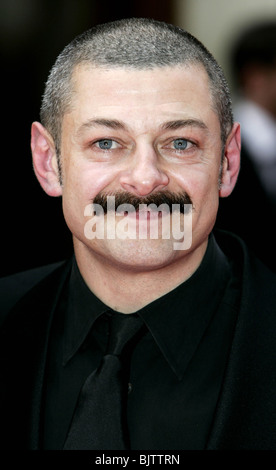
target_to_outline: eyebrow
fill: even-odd
[[[127,130],[127,126],[122,122],[118,120],[112,119],[101,118],[98,118],[94,119],[90,119],[82,124],[78,130],[76,134],[80,134],[87,129],[89,129],[95,127],[105,127],[116,130]]]
[[[95,127],[106,127],[110,129],[119,130],[128,130],[128,126],[127,126],[121,121],[115,119],[97,118],[94,119],[92,118],[82,124],[78,130],[76,134],[80,134],[87,129]],[[186,127],[196,127],[208,131],[208,127],[202,120],[196,119],[180,119],[178,120],[174,120],[163,123],[160,127],[161,130],[175,130]]]
[[[207,131],[208,129],[207,125],[201,120],[197,119],[181,119],[179,120],[175,120],[167,122],[161,125],[161,129],[164,130],[176,130],[185,127],[197,127],[199,128]]]

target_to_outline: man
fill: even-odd
[[[222,71],[208,51],[193,37],[178,28],[150,20],[132,19],[99,26],[83,34],[65,48],[50,73],[42,103],[41,121],[32,125],[32,147],[34,170],[41,185],[48,195],[62,198],[65,218],[73,237],[74,259],[62,264],[16,275],[2,281],[3,319],[1,338],[1,445],[5,448],[50,449],[244,449],[275,448],[275,396],[273,387],[275,356],[275,277],[254,259],[240,240],[228,234],[212,235],[220,198],[228,196],[234,188],[239,171],[240,131],[238,123],[233,123],[229,93]],[[127,324],[129,320],[140,328],[126,345],[116,349],[120,339],[113,339],[114,323]],[[158,229],[152,237],[151,227]]]

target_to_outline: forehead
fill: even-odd
[[[202,120],[206,120],[212,115],[217,118],[213,105],[208,76],[204,68],[200,65],[196,66],[158,67],[152,69],[140,70],[129,68],[104,68],[80,65],[74,71],[72,82],[73,86],[72,103],[69,114],[77,124],[98,116],[110,118],[121,118],[130,122],[147,121],[154,121],[186,117],[200,118]]]

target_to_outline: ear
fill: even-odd
[[[220,197],[226,197],[230,195],[234,188],[237,180],[240,167],[240,156],[241,142],[240,127],[239,123],[234,123],[231,131],[227,139],[224,152],[224,156],[222,164],[221,180],[219,194]]]
[[[62,195],[62,188],[59,179],[59,172],[55,147],[53,139],[47,130],[38,122],[33,122],[31,130],[31,145],[34,171],[41,186],[48,195],[56,197]]]

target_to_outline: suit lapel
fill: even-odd
[[[4,449],[38,449],[40,445],[40,435],[41,407],[48,340],[54,311],[71,265],[71,261],[53,272],[37,285],[16,305],[6,321],[1,334],[0,345],[1,378],[0,387],[2,396],[0,405],[1,413],[1,441]]]
[[[272,448],[276,429],[273,417],[273,411],[269,404],[275,403],[275,399],[272,395],[274,388],[273,382],[275,371],[273,352],[275,348],[275,314],[272,309],[274,295],[270,273],[257,264],[244,252],[240,259],[243,258],[242,289],[240,307],[228,363],[215,416],[206,449],[267,449]]]

